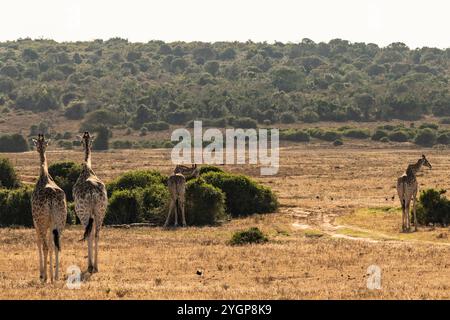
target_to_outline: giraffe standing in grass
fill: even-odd
[[[41,281],[47,282],[47,258],[49,254],[50,278],[51,282],[59,280],[59,264],[60,238],[66,223],[67,216],[66,197],[64,191],[58,187],[50,175],[48,169],[46,155],[46,149],[49,143],[42,134],[39,134],[37,139],[32,139],[40,157],[40,174],[32,195],[31,200],[33,222],[37,235],[37,243],[39,255],[40,275]],[[55,267],[53,271],[53,249],[55,252]]]
[[[420,170],[423,165],[431,169],[432,167],[424,155],[414,164],[408,165],[407,169],[405,174],[398,178],[397,183],[397,190],[401,204],[402,208],[402,232],[409,232],[411,228],[410,219],[410,206],[411,198],[413,201],[413,215],[414,221],[415,231],[417,231],[417,226],[416,207],[418,188],[418,183],[416,177],[416,173]]]
[[[178,216],[181,211],[182,219],[182,225],[186,227],[185,210],[185,199],[186,177],[198,177],[199,173],[196,163],[190,167],[181,165],[177,165],[172,175],[168,179],[168,186],[170,194],[171,200],[168,215],[164,225],[166,227],[168,226],[172,212],[174,212],[174,225],[178,227]]]
[[[93,273],[98,271],[98,246],[99,236],[107,206],[107,193],[105,185],[95,174],[91,167],[91,151],[92,143],[95,137],[90,135],[89,132],[84,132],[84,136],[80,137],[85,153],[84,162],[81,174],[74,185],[73,190],[76,214],[85,228],[84,236],[82,240],[88,240],[88,272]],[[93,255],[93,244],[95,240],[95,251]]]

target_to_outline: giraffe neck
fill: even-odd
[[[91,151],[89,147],[87,147],[85,151],[85,166],[90,169],[91,169]]]
[[[47,161],[46,156],[44,152],[41,152],[40,155],[40,177],[47,177],[49,176],[48,169]]]
[[[420,160],[415,164],[413,164],[409,165],[406,172],[408,176],[413,176],[414,178],[416,174],[420,169],[422,165],[422,162]]]

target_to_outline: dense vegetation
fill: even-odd
[[[60,43],[50,40],[22,40],[0,43],[0,112],[29,110],[33,112],[55,110],[69,119],[81,121],[83,130],[101,123],[107,127],[124,126],[139,130],[163,130],[169,124],[187,124],[193,119],[207,119],[215,126],[233,125],[243,127],[254,127],[257,122],[261,124],[327,121],[367,121],[397,119],[416,120],[427,114],[438,116],[450,116],[449,70],[450,49],[422,48],[412,50],[402,43],[394,43],[382,49],[375,44],[354,43],[336,38],[327,43],[317,43],[305,38],[299,43],[218,42],[214,43],[150,41],[146,43],[131,43],[123,39],[116,38],[105,41],[99,40],[88,42]]]
[[[419,198],[419,203],[417,209],[417,218],[419,223],[425,225],[432,224],[436,224],[446,226],[450,223],[450,201],[444,196],[445,190],[425,189],[427,190],[422,191]]]
[[[278,206],[277,198],[270,189],[259,184],[246,176],[229,174],[214,166],[205,166],[201,168],[201,177],[188,180],[186,187],[186,217],[188,225],[213,225],[223,222],[230,216],[247,215],[255,213],[268,213],[275,212]],[[167,186],[168,177],[155,170],[136,170],[127,172],[107,184],[109,201],[104,223],[109,224],[152,223],[156,225],[163,225],[167,216],[170,196]],[[8,160],[0,159],[0,226],[7,226],[16,225],[29,227],[33,225],[31,210],[31,186],[22,186],[19,181],[12,165]],[[81,170],[80,166],[72,162],[57,162],[48,168],[55,180],[66,193],[68,204],[68,224],[79,223],[74,211],[72,188]],[[245,207],[239,208],[242,204],[242,199],[248,202]],[[246,196],[239,196],[233,189],[237,190]],[[178,221],[181,223],[181,215]]]

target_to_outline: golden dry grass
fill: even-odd
[[[398,199],[390,200],[395,193],[395,181],[409,163],[417,160],[422,151],[417,149],[391,149],[353,145],[335,149],[321,146],[304,146],[281,149],[281,165],[279,175],[271,177],[260,177],[257,166],[226,166],[227,170],[249,174],[264,184],[272,187],[279,196],[281,206],[278,213],[235,220],[218,227],[165,230],[157,228],[118,229],[104,228],[102,232],[99,273],[84,281],[80,290],[68,290],[63,280],[55,284],[40,284],[38,278],[38,261],[33,229],[0,229],[0,299],[20,298],[77,299],[112,299],[143,298],[166,299],[317,299],[321,298],[332,299],[450,299],[450,247],[443,244],[409,240],[372,242],[335,238],[333,228],[337,223],[348,224],[351,231],[361,228],[370,230],[369,234],[350,234],[364,238],[381,231],[393,236],[400,236],[397,219],[390,220],[378,226],[368,213],[368,223],[358,215],[352,215],[357,209],[368,208],[398,207]],[[141,168],[153,168],[168,173],[170,169],[169,150],[116,151],[94,154],[93,168],[102,179],[109,180],[126,170]],[[450,151],[446,150],[427,150],[426,154],[433,166],[433,170],[424,172],[418,177],[421,187],[449,188]],[[83,235],[80,227],[71,227],[63,234],[62,271],[72,264],[85,268],[86,245],[77,241]],[[267,244],[237,247],[226,244],[233,232],[255,225],[267,233],[271,241]],[[34,152],[9,155],[24,181],[33,182],[37,172],[38,159]],[[372,264],[380,266],[382,273],[382,290],[370,290],[366,288],[367,268]],[[78,151],[55,151],[48,154],[49,162],[64,160],[82,161],[82,154]],[[308,226],[304,228],[295,227],[293,223]],[[197,270],[203,271],[202,277],[196,274]]]

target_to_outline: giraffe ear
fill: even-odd
[[[34,145],[37,146],[37,140],[33,138],[32,140]]]
[[[51,143],[51,139],[48,139],[46,142],[46,146],[50,145]]]
[[[422,158],[425,159],[426,159],[426,158],[424,154],[422,154]]]
[[[96,137],[97,136],[93,135],[90,137],[91,141],[94,141]]]
[[[80,141],[82,141],[83,138],[81,137],[83,136],[77,135],[76,134],[76,138]]]

